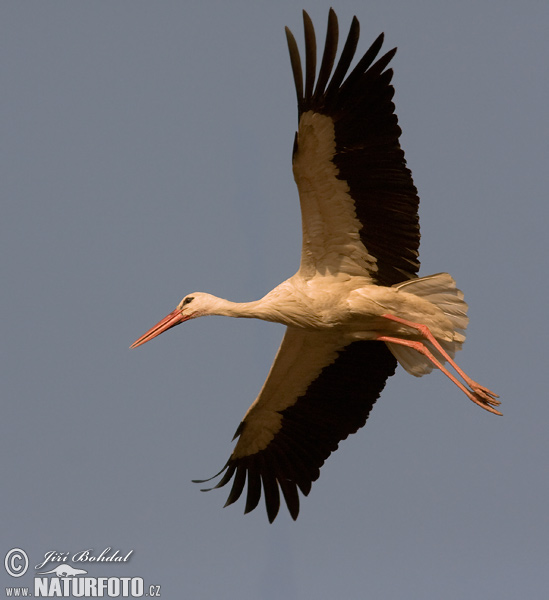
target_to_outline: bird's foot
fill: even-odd
[[[502,416],[502,413],[493,407],[498,406],[502,403],[497,399],[499,396],[487,388],[473,381],[469,382],[472,392],[469,396],[471,400],[482,408],[494,414]]]
[[[473,381],[471,381],[469,385],[475,394],[482,398],[486,402],[494,406],[498,406],[502,403],[496,398],[499,398],[498,394],[479,384]]]

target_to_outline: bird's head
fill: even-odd
[[[188,295],[183,298],[174,310],[133,343],[129,348],[135,348],[156,337],[171,328],[184,322],[197,317],[215,313],[215,309],[219,299],[212,295],[200,292],[196,292]]]

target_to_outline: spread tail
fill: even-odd
[[[465,332],[468,322],[467,311],[468,307],[464,299],[463,293],[456,287],[456,283],[448,273],[439,273],[437,274],[406,281],[395,285],[394,287],[423,298],[438,306],[452,323],[454,330],[454,337],[453,341],[438,340],[446,352],[453,358],[456,351],[460,350],[465,339]],[[419,377],[432,371],[434,365],[424,356],[413,349],[398,344],[388,343],[389,349],[402,366],[411,374]],[[432,353],[442,364],[445,360],[429,341],[425,341],[425,344]]]

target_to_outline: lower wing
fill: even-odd
[[[280,489],[293,519],[297,518],[299,511],[298,487],[304,495],[308,495],[312,484],[319,476],[319,469],[341,441],[364,425],[374,404],[396,367],[396,361],[383,342],[359,341],[345,346],[339,337],[298,329],[288,328],[266,381],[258,397],[246,413],[235,434],[239,439],[226,465],[218,475],[225,473],[215,488],[222,487],[235,478],[225,507],[235,502],[241,495],[247,479],[248,483],[245,514],[257,507],[263,489],[269,522],[274,521],[280,506]]]

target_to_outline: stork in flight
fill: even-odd
[[[216,489],[234,479],[226,506],[240,498],[247,480],[246,514],[259,504],[262,487],[269,521],[274,521],[280,507],[280,489],[293,520],[299,513],[298,487],[306,497],[324,462],[343,439],[364,425],[389,376],[394,374],[397,361],[411,374],[419,377],[437,367],[476,404],[499,416],[497,394],[473,381],[452,359],[465,340],[467,305],[450,274],[444,273],[418,278],[419,221],[417,192],[399,143],[400,130],[393,104],[392,70],[387,68],[396,48],[377,59],[384,36],[380,35],[346,78],[359,39],[359,23],[355,16],[337,65],[333,71],[338,42],[338,22],[335,12],[330,8],[325,46],[317,77],[316,72],[316,44],[314,27],[307,13],[303,11],[305,44],[305,80],[295,37],[285,28],[297,94],[299,122],[293,149],[293,171],[300,198],[303,231],[301,260],[298,272],[256,302],[236,303],[197,291],[184,297],[176,309],[130,346],[137,347],[180,323],[202,316],[213,315],[262,319],[286,325],[286,332],[265,383],[234,434],[238,440],[226,465],[215,477],[222,475]],[[453,367],[455,376],[444,364]]]

